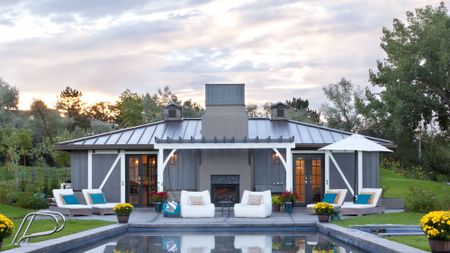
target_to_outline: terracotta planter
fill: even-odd
[[[119,223],[128,223],[129,219],[130,216],[128,215],[117,215],[117,219]]]
[[[272,205],[272,208],[273,212],[280,212],[281,210],[281,206],[279,205]]]
[[[429,239],[429,244],[432,252],[435,253],[439,253],[450,252],[450,241],[443,240]]]
[[[292,213],[294,205],[293,206],[293,202],[285,202],[284,204],[284,208],[287,213]]]
[[[153,205],[154,205],[154,209],[156,213],[162,213],[163,205],[163,203],[161,202],[154,202]]]
[[[320,222],[329,222],[330,215],[324,214],[320,214],[322,215],[318,215],[318,218]]]

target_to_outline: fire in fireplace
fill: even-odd
[[[215,204],[220,201],[230,201],[234,203],[239,202],[239,175],[211,175],[211,184],[212,200]]]

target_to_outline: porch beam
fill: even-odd
[[[278,149],[295,148],[295,143],[277,142],[271,143],[157,143],[153,145],[157,149],[274,149],[272,148]]]
[[[358,194],[360,193],[363,187],[363,152],[361,151],[359,151],[357,152],[358,156]]]
[[[123,150],[121,150],[119,154],[120,156],[120,178],[121,182],[120,185],[120,189],[121,195],[120,193],[122,203],[126,202],[126,182],[125,184],[126,178],[126,166],[125,155],[125,151]]]
[[[92,150],[88,150],[87,165],[87,179],[88,189],[92,189],[93,180],[92,161],[93,156],[93,152]]]
[[[157,167],[157,190],[158,192],[162,192],[163,190],[163,184],[164,174],[163,176],[164,168],[164,149],[160,149],[158,150]]]
[[[329,183],[330,175],[330,151],[326,151],[325,154],[325,165],[324,172],[325,188],[325,192],[327,192],[330,188],[330,181]]]
[[[353,188],[352,188],[347,179],[342,171],[340,167],[336,161],[332,153],[330,153],[329,156],[331,159],[337,170],[341,176],[350,192],[353,196],[355,196]]]
[[[286,169],[286,190],[289,191],[293,191],[293,162],[292,153],[290,148],[286,148],[286,162],[287,166],[285,167]]]

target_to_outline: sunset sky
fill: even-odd
[[[275,0],[253,1],[197,1],[191,0],[179,1],[107,0],[0,0],[0,77],[20,89],[20,109],[28,109],[33,98],[40,98],[53,107],[59,92],[67,86],[81,90],[86,102],[113,101],[127,88],[138,93],[155,92],[159,88],[167,85],[182,99],[192,98],[196,102],[203,103],[203,84],[208,83],[240,82],[246,84],[247,102],[260,104],[288,99],[294,96],[309,99],[313,108],[318,108],[325,100],[321,87],[345,77],[361,87],[368,86],[368,70],[375,67],[376,59],[382,59],[384,55],[379,45],[383,25],[391,28],[393,18],[405,19],[405,12],[429,4],[436,6],[440,1],[399,0],[349,1],[297,1]]]

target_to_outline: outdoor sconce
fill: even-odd
[[[175,165],[175,164],[177,160],[177,154],[175,153],[171,156],[170,161],[170,165]]]
[[[273,164],[277,164],[277,166],[280,162],[280,159],[278,154],[274,152],[272,154],[272,161],[275,163]]]

